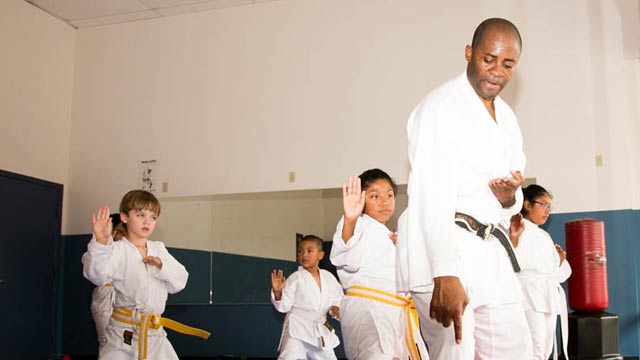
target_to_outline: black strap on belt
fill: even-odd
[[[499,227],[492,224],[484,225],[471,216],[461,213],[456,213],[455,223],[462,228],[475,234],[486,241],[490,234],[497,238],[506,251],[511,263],[514,272],[519,273],[521,270],[507,234]]]

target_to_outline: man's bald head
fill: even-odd
[[[522,49],[522,42],[521,37],[519,31],[515,25],[511,22],[505,19],[499,18],[491,18],[483,21],[476,29],[474,33],[471,46],[474,48],[481,42],[485,34],[490,30],[496,30],[505,33],[510,33],[515,35],[517,39],[520,49]]]

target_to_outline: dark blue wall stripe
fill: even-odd
[[[269,296],[271,288],[270,279],[270,274],[273,269],[282,269],[286,275],[291,273],[297,269],[297,264],[294,262],[237,255],[220,253],[213,252],[213,271],[212,275],[213,287],[213,303],[220,304],[232,303],[236,304],[251,303],[262,303],[269,302]]]
[[[62,309],[63,316],[62,321],[62,353],[80,355],[92,355],[97,354],[97,338],[90,310],[91,295],[94,287],[90,282],[83,277],[82,270],[81,256],[86,250],[86,246],[92,235],[73,235],[71,236],[63,236],[64,258],[61,271],[64,282]]]
[[[211,253],[207,251],[189,250],[185,249],[169,248],[168,251],[182,264],[183,264],[189,273],[189,277],[186,287],[178,293],[169,295],[167,302],[169,304],[209,304],[209,295],[211,279],[211,271],[210,267],[211,261]]]

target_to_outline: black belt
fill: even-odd
[[[507,234],[499,227],[492,224],[484,225],[471,216],[461,213],[455,213],[455,223],[464,229],[476,234],[478,236],[485,240],[491,235],[497,238],[506,251],[514,271],[518,274],[521,270]]]

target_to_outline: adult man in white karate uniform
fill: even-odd
[[[521,288],[515,273],[520,271],[506,232],[499,226],[521,209],[523,174],[525,161],[520,130],[514,113],[498,95],[510,79],[520,57],[522,42],[517,28],[506,19],[487,19],[475,30],[472,44],[465,47],[465,57],[468,63],[464,73],[440,86],[427,95],[412,113],[408,123],[410,173],[409,182],[409,207],[400,219],[397,248],[398,256],[398,290],[411,291],[420,316],[422,333],[427,342],[432,359],[485,359],[500,360],[529,359],[531,355],[531,340],[522,304]]]

